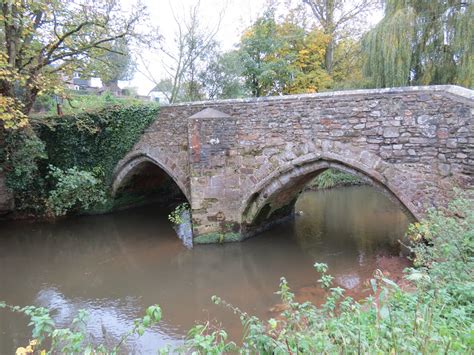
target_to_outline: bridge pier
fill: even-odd
[[[237,143],[237,119],[229,115],[211,108],[207,108],[189,117],[188,121],[189,165],[194,243],[212,243],[232,241],[238,241],[243,238],[239,211],[241,202],[240,159],[235,150]]]

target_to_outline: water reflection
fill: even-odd
[[[403,213],[381,194],[367,186],[346,189],[304,193],[295,207],[304,212],[292,223],[287,223],[242,243],[199,246],[191,250],[184,247],[167,219],[168,212],[152,206],[103,216],[73,218],[52,224],[30,224],[23,222],[3,223],[0,228],[0,298],[12,304],[31,304],[42,305],[52,309],[56,322],[61,325],[68,324],[79,309],[86,309],[90,314],[88,327],[96,342],[105,340],[111,343],[133,325],[133,319],[141,316],[148,305],[159,303],[165,311],[163,321],[142,338],[131,341],[129,350],[148,352],[165,344],[179,342],[196,320],[220,319],[236,340],[240,335],[239,319],[228,311],[213,305],[209,300],[215,293],[246,311],[267,318],[278,300],[274,292],[281,276],[285,275],[300,298],[316,301],[323,295],[315,287],[317,276],[312,266],[315,261],[326,262],[339,284],[358,293],[363,283],[377,267],[379,255],[397,255],[399,250],[397,240],[404,232],[408,221]],[[0,353],[11,353],[15,347],[26,344],[30,334],[24,318],[0,310]]]

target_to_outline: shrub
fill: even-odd
[[[49,166],[50,172],[48,176],[53,182],[54,188],[49,191],[47,202],[48,209],[51,215],[56,216],[62,216],[72,210],[86,210],[92,206],[101,203],[105,203],[105,192],[103,188],[102,180],[98,176],[100,173],[100,169],[96,169],[95,173],[76,169],[76,167],[63,170],[53,166]]]
[[[97,203],[107,196],[115,166],[133,146],[147,127],[157,116],[159,108],[155,105],[136,105],[126,106],[114,105],[98,111],[67,115],[68,116],[44,118],[44,123],[34,131],[9,131],[5,138],[5,146],[0,153],[0,163],[6,173],[8,187],[14,192],[17,209],[41,215],[50,212],[62,214],[77,207],[89,208],[94,206],[93,200],[81,201],[81,195],[73,196],[75,192],[82,194],[85,181],[97,191],[101,190]],[[68,188],[63,181],[58,188],[55,174],[50,174],[49,165],[60,169],[70,182]],[[99,185],[94,179],[99,179],[95,174],[90,175],[93,168],[99,168],[102,172]],[[80,183],[77,179],[81,179],[81,188],[72,186]],[[72,203],[65,203],[66,196],[71,199]]]
[[[183,213],[190,210],[190,207],[188,203],[180,203],[168,216],[168,220],[177,225],[181,224],[184,222],[183,217]]]
[[[76,167],[81,170],[89,170],[93,167],[100,167],[103,171],[106,185],[111,182],[112,174],[117,162],[127,154],[145,130],[157,116],[159,108],[155,105],[138,105],[124,106],[114,105],[98,111],[76,114],[50,119],[52,126],[43,126],[39,132],[39,136],[45,144],[49,159],[49,164],[64,169]]]
[[[15,205],[18,210],[25,210],[39,213],[44,206],[44,199],[45,179],[40,173],[40,167],[47,158],[44,144],[31,129],[19,129],[10,131],[5,136],[3,145],[0,144],[0,169],[5,170],[6,181],[6,185],[10,190],[14,192],[16,201]]]
[[[134,327],[129,331],[121,336],[116,345],[106,348],[106,345],[95,345],[91,343],[85,328],[88,315],[85,311],[80,310],[68,328],[57,328],[47,308],[31,306],[21,307],[8,305],[0,301],[0,309],[5,308],[9,309],[10,311],[26,315],[31,319],[29,325],[33,326],[32,335],[34,340],[25,348],[18,348],[16,353],[25,354],[29,353],[52,354],[74,354],[78,353],[89,354],[118,354],[127,340],[132,336],[142,336],[146,330],[161,320],[162,314],[161,308],[157,305],[149,306],[146,310],[145,317],[134,320]],[[44,350],[40,350],[46,343],[50,344],[48,351]]]

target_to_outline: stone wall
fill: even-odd
[[[253,99],[201,102],[163,107],[159,117],[133,149],[118,166],[115,186],[119,186],[122,177],[132,170],[134,162],[143,159],[153,161],[174,178],[191,203],[195,242],[209,242],[221,240],[238,240],[290,214],[292,204],[303,187],[309,180],[328,167],[336,167],[365,177],[393,197],[416,218],[422,218],[427,208],[443,205],[452,196],[454,187],[469,188],[473,186],[474,106],[474,91],[452,86],[433,86],[375,90],[364,90]]]
[[[150,162],[154,163],[160,167],[169,175],[170,175],[180,188],[186,197],[190,200],[190,189],[188,155],[188,117],[182,115],[181,111],[171,106],[161,108],[160,114],[156,121],[147,129],[140,140],[128,154],[119,162],[115,171],[115,176],[112,189],[114,194],[119,189],[121,185],[136,168],[141,164],[145,162]]]

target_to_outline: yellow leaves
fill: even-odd
[[[426,222],[422,223],[416,222],[410,226],[407,235],[409,239],[413,242],[418,243],[424,240],[428,240],[432,238],[432,234],[431,232],[430,225]]]
[[[26,347],[18,347],[15,353],[17,355],[22,355],[33,354],[35,351],[35,347],[39,345],[39,344],[38,340],[34,339],[30,341],[28,346]],[[39,354],[42,355],[46,355],[46,351],[45,350],[41,350]]]
[[[0,94],[0,121],[2,121],[5,128],[8,129],[16,129],[24,127],[28,124],[28,118],[22,111],[23,105],[18,101],[13,98],[4,96]]]
[[[5,96],[0,93],[0,120],[6,129],[15,129],[23,127],[28,124],[28,117],[22,113],[23,105],[19,101],[12,97]],[[24,82],[26,79],[15,70],[8,65],[7,57],[5,53],[0,53],[0,80],[11,83]]]
[[[242,39],[247,39],[252,37],[255,33],[254,29],[252,28],[248,28],[248,29],[244,31],[242,35]]]
[[[64,84],[59,76],[55,74],[45,72],[40,74],[30,80],[29,87],[31,88],[35,88],[40,91],[38,91],[38,95],[42,95],[48,93],[63,94],[64,90]]]

